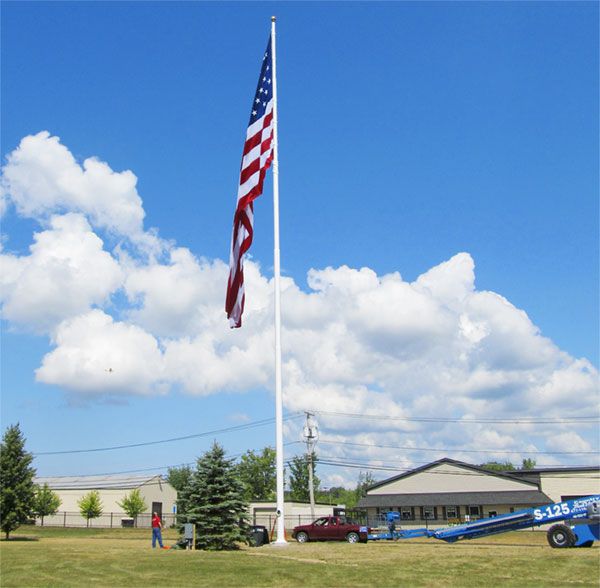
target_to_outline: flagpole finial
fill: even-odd
[[[276,21],[276,17],[274,16],[272,16],[271,19],[272,22],[275,22]]]

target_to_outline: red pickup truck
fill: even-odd
[[[348,522],[346,518],[341,516],[326,516],[316,519],[312,524],[295,526],[291,536],[301,543],[311,541],[334,540],[342,541],[346,539],[349,543],[366,542],[369,528]]]

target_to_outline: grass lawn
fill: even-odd
[[[265,546],[224,553],[151,549],[150,531],[135,529],[59,529],[26,527],[16,531],[10,541],[0,541],[1,570],[0,583],[2,587],[30,587],[111,586],[115,587],[156,586],[275,586],[327,587],[358,586],[487,586],[491,588],[499,586],[598,586],[600,582],[600,547],[571,549],[550,549],[542,532],[514,532],[450,545],[431,539],[422,539],[350,545],[346,543],[310,543],[302,545],[292,542],[286,547]],[[175,532],[168,530],[165,539],[167,545],[175,542]]]

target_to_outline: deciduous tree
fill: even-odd
[[[524,458],[522,461],[522,465],[520,469],[523,470],[530,470],[535,469],[536,465],[536,460],[531,458]]]
[[[259,453],[250,450],[243,454],[238,465],[238,470],[240,477],[246,488],[245,497],[248,501],[261,500],[274,500],[276,492],[276,453],[274,449],[270,447],[266,447]]]
[[[181,492],[185,486],[189,483],[193,472],[191,467],[187,465],[183,465],[181,466],[168,468],[167,481],[177,492]]]
[[[356,498],[357,504],[359,500],[365,496],[366,496],[368,488],[374,484],[375,484],[375,480],[371,472],[368,471],[364,473],[360,472],[358,477],[357,484],[355,492]]]
[[[137,526],[137,521],[138,515],[144,512],[148,509],[148,506],[144,500],[139,489],[133,489],[129,494],[124,497],[122,501],[117,503],[129,517],[133,517],[135,526]]]
[[[79,505],[81,515],[86,519],[87,526],[88,528],[90,519],[98,518],[103,513],[103,507],[99,493],[97,490],[93,490],[81,498],[78,502],[78,507]]]
[[[301,455],[293,458],[289,461],[290,472],[289,483],[291,500],[304,501],[310,500],[309,483],[309,475],[308,471],[309,463],[309,455]],[[320,480],[315,474],[317,459],[316,455],[313,451],[312,457],[313,483],[315,492],[319,490]]]
[[[61,499],[55,492],[51,490],[47,483],[42,486],[37,486],[35,495],[34,510],[36,515],[41,518],[41,527],[44,523],[44,517],[47,516],[54,515],[58,510],[61,503]]]
[[[491,471],[497,471],[501,472],[506,471],[512,471],[516,469],[514,465],[508,460],[504,462],[493,461],[487,462],[480,465],[481,468]]]

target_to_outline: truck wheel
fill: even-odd
[[[355,532],[349,532],[346,537],[347,542],[350,543],[358,543],[359,541],[359,535]]]
[[[309,541],[309,538],[307,533],[303,532],[298,532],[296,536],[296,540],[300,543],[304,543]]]
[[[549,545],[553,548],[557,548],[572,547],[576,540],[574,533],[569,526],[562,524],[557,524],[550,528],[547,533],[547,538]]]

